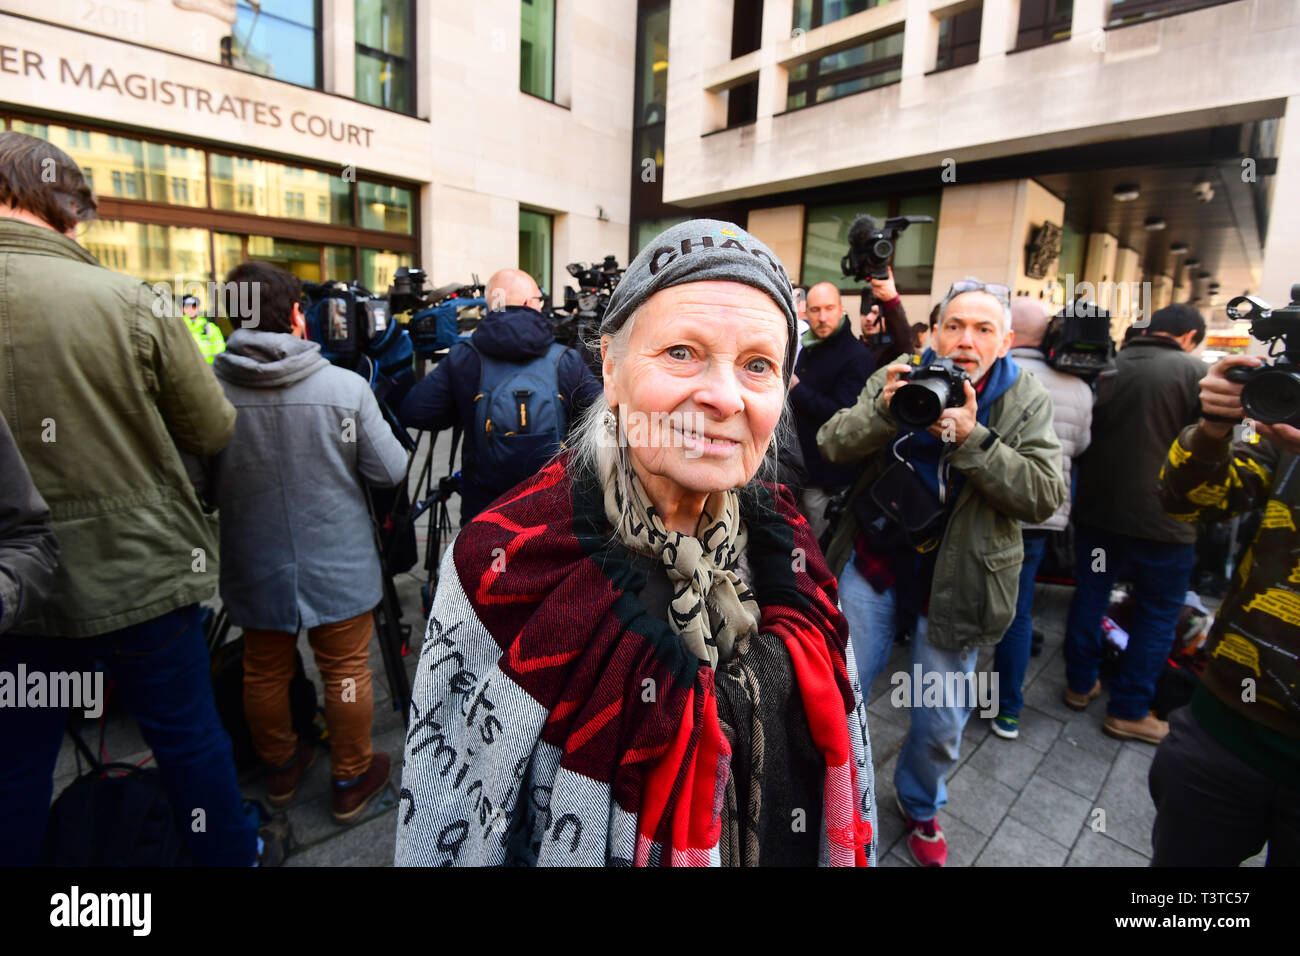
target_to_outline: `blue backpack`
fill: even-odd
[[[537,474],[549,459],[560,449],[567,432],[567,415],[558,385],[558,363],[567,348],[555,342],[545,353],[524,364],[496,359],[475,348],[481,363],[479,385],[475,400],[475,467],[488,485],[500,493]]]

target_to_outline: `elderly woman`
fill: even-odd
[[[865,865],[874,862],[872,772],[866,720],[834,579],[787,490],[759,477],[775,473],[774,449],[795,353],[795,312],[790,283],[778,260],[761,242],[730,223],[697,219],[668,229],[636,256],[612,298],[599,332],[605,394],[587,413],[573,447],[467,524],[446,554],[418,670],[407,737],[396,850],[397,864],[676,865]]]

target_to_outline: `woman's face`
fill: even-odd
[[[768,295],[747,284],[725,281],[703,281],[667,288],[649,298],[633,324],[625,354],[616,357],[608,347],[609,337],[603,341],[605,397],[621,421],[636,470],[652,499],[658,501],[687,494],[706,494],[742,486],[757,472],[779,418],[785,393],[782,371],[788,336],[786,316]]]

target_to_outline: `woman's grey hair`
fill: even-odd
[[[951,286],[948,292],[941,301],[938,308],[938,322],[942,323],[945,317],[948,306],[957,296],[979,292],[993,296],[1001,305],[1003,316],[1003,334],[1012,331],[1012,315],[1009,295],[1005,297],[984,289],[957,291]],[[983,285],[983,281],[970,277],[965,277],[965,281],[974,282]]]
[[[568,447],[573,453],[573,466],[599,477],[602,488],[612,481],[619,485],[620,500],[629,501],[628,473],[630,450],[625,436],[617,423],[612,430],[608,423],[617,420],[602,391],[581,416],[571,433]],[[777,484],[781,450],[794,440],[793,419],[788,400],[783,402],[781,415],[770,439],[769,445],[757,472],[739,491],[743,493],[756,493],[758,480]],[[644,310],[644,306],[636,310],[611,338],[607,349],[616,367],[625,357],[633,328]],[[594,330],[584,345],[599,358],[601,354],[599,333]]]

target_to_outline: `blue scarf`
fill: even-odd
[[[913,433],[898,446],[899,453],[911,461],[918,474],[934,494],[950,508],[960,491],[965,479],[961,472],[950,468],[944,457],[947,447],[943,441],[925,430]],[[987,426],[992,404],[1014,384],[1020,374],[1020,368],[1009,355],[995,361],[977,388],[977,422]],[[938,358],[933,350],[927,348],[922,357],[922,366]]]

